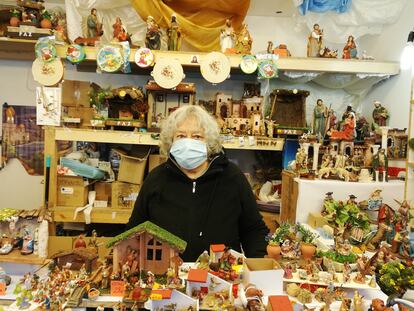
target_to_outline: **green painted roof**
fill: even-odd
[[[169,244],[171,247],[178,248],[179,252],[183,252],[186,248],[187,242],[178,237],[164,229],[149,221],[145,221],[147,222],[142,223],[135,227],[115,237],[109,241],[106,245],[108,248],[111,247],[119,242],[124,240],[131,236],[132,234],[146,232],[150,234],[162,242]]]

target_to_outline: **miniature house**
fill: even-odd
[[[144,270],[152,272],[156,274],[163,274],[170,268],[177,269],[176,265],[179,260],[179,254],[185,250],[187,243],[178,237],[158,226],[148,221],[147,221],[115,237],[108,242],[107,247],[113,247],[113,266],[114,273],[119,273],[123,264],[129,261],[136,271]]]
[[[173,89],[165,89],[161,87],[154,81],[149,81],[144,88],[147,90],[148,104],[149,108],[148,112],[147,123],[147,128],[155,128],[159,127],[159,121],[167,117],[173,111],[183,105],[191,105],[195,104],[195,98],[196,88],[194,83],[181,83]]]
[[[220,117],[223,119],[230,117],[233,115],[232,108],[232,96],[230,95],[225,94],[221,93],[217,93],[216,96],[216,107],[215,112],[216,110],[216,116]]]
[[[155,290],[152,290],[150,295],[151,303],[151,309],[149,309],[153,311],[166,310],[199,310],[198,304],[198,300],[194,299],[187,295],[181,292],[176,290],[166,289],[159,289]]]
[[[341,141],[340,144],[340,154],[344,155],[351,156],[354,154],[354,142],[352,141]]]
[[[95,248],[92,249],[88,248],[76,248],[72,250],[60,252],[50,258],[55,260],[58,268],[67,267],[72,270],[80,270],[83,265],[85,265],[85,270],[89,273],[95,270],[98,266],[98,255]]]
[[[217,263],[222,255],[225,249],[225,245],[223,244],[211,244],[210,247],[210,261],[213,263]]]
[[[247,117],[249,117],[254,113],[261,113],[263,97],[259,97],[255,96],[255,97],[248,98],[244,98],[243,101],[243,106],[244,106],[247,113]],[[243,114],[243,117],[246,117],[245,116]]]
[[[195,297],[201,293],[201,296],[206,297],[213,295],[217,293],[225,293],[229,301],[232,301],[232,284],[210,273],[205,270],[197,269],[190,269],[187,280],[187,284],[186,293],[188,296]],[[202,308],[202,302],[200,302],[200,308]],[[211,310],[218,310],[213,307]]]
[[[271,106],[270,117],[275,123],[282,127],[306,127],[306,98],[310,95],[309,91],[299,90],[275,89],[270,95]]]

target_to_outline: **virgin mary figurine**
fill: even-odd
[[[182,40],[181,33],[181,29],[179,25],[175,14],[174,13],[171,17],[171,22],[170,26],[167,31],[168,37],[168,50],[175,51],[179,51],[181,46],[181,38]]]

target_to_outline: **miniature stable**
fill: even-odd
[[[386,127],[392,114],[378,101],[374,102],[371,124],[351,106],[346,107],[341,119],[323,96],[314,102],[308,101],[313,90],[274,86],[264,79],[276,78],[278,73],[293,80],[291,73],[322,74],[377,75],[379,80],[398,73],[398,65],[374,61],[364,53],[358,53],[354,36],[349,34],[342,50],[342,60],[336,60],[339,51],[327,47],[322,24],[313,26],[307,42],[307,59],[295,58],[284,43],[275,45],[269,40],[265,53],[252,53],[253,38],[247,25],[228,18],[216,31],[221,51],[189,53],[180,51],[182,44],[194,41],[181,13],[164,16],[146,16],[145,46],[136,47],[133,27],[124,17],[118,16],[109,22],[102,12],[90,7],[82,17],[87,33],[65,34],[66,20],[53,20],[55,38],[42,38],[34,44],[36,57],[32,70],[35,81],[41,85],[36,90],[36,100],[39,117],[37,122],[45,127],[45,208],[30,214],[2,210],[0,260],[13,262],[17,260],[40,264],[20,277],[9,276],[0,268],[0,284],[5,283],[13,301],[12,310],[62,309],[82,307],[113,308],[118,310],[146,308],[152,310],[292,310],[296,308],[326,310],[383,310],[394,302],[387,298],[403,294],[413,287],[414,271],[412,267],[412,206],[403,197],[398,180],[402,174],[390,161],[404,159],[409,154],[406,130]],[[77,238],[53,236],[48,241],[58,241],[59,247],[49,245],[49,255],[46,249],[49,221],[52,234],[68,232],[59,225],[74,222],[80,224],[126,224],[147,173],[166,160],[158,154],[159,132],[164,120],[180,106],[198,104],[205,108],[217,121],[225,149],[280,152],[293,140],[299,147],[296,154],[284,154],[285,160],[292,160],[289,166],[290,181],[280,188],[279,181],[264,169],[255,167],[256,176],[246,173],[258,204],[273,209],[283,200],[282,211],[298,201],[297,215],[277,223],[273,213],[270,223],[273,227],[268,237],[267,258],[248,258],[223,244],[213,244],[199,256],[196,262],[183,262],[180,256],[188,242],[151,222],[145,222],[112,238],[98,238],[96,230],[87,239],[82,232]],[[52,31],[38,29],[40,18],[48,19],[42,1],[19,1],[7,32],[11,42],[17,37],[43,37]],[[78,69],[103,73],[139,73],[151,78],[145,83],[105,89],[93,83],[64,79],[63,58]],[[245,77],[256,72],[260,83],[244,83],[243,94],[221,90],[219,85],[231,75]],[[214,86],[215,91],[205,92],[205,85],[186,82],[184,71],[199,75]],[[9,110],[5,133],[9,136],[16,128],[13,113]],[[310,183],[312,200],[303,196],[303,183]],[[335,183],[346,190],[346,195],[334,188]],[[114,233],[113,227],[106,225],[107,232]],[[195,98],[208,93],[210,98]],[[22,134],[20,144],[28,139]]]

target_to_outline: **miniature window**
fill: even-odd
[[[155,239],[150,239],[147,243],[147,260],[153,260],[160,261],[162,258],[162,243],[158,241]],[[154,254],[155,252],[155,256]]]
[[[155,260],[160,261],[162,258],[162,250],[160,249],[156,249]]]

